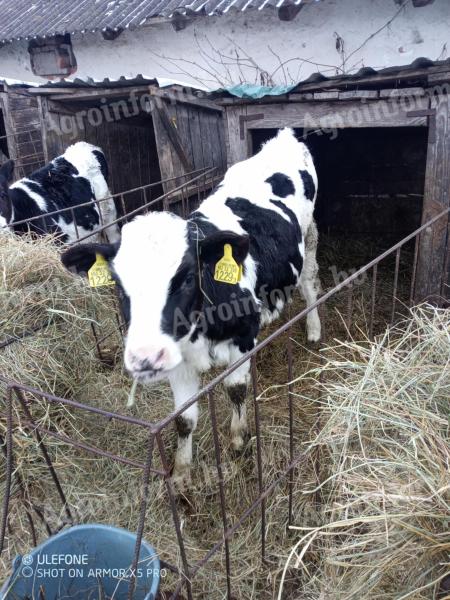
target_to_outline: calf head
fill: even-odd
[[[3,228],[8,227],[12,219],[12,205],[9,197],[8,190],[9,186],[13,179],[14,165],[14,161],[9,160],[0,167],[0,230]]]
[[[156,381],[163,378],[183,360],[183,345],[188,341],[194,330],[205,300],[204,283],[206,277],[211,284],[214,265],[223,255],[225,243],[231,244],[236,262],[242,263],[247,255],[249,246],[248,237],[225,231],[218,231],[205,237],[195,225],[168,212],[155,212],[136,219],[123,227],[121,242],[116,244],[82,244],[71,248],[63,254],[62,260],[66,267],[86,271],[95,263],[97,253],[103,255],[109,262],[112,275],[129,300],[129,328],[127,336],[124,357],[125,366],[134,377],[143,382]]]

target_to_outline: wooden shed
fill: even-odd
[[[101,147],[107,157],[110,173],[110,188],[114,194],[163,180],[162,186],[152,188],[152,198],[185,182],[179,177],[209,167],[216,167],[218,172],[222,172],[226,165],[226,154],[223,121],[224,109],[208,100],[198,98],[196,90],[173,85],[167,88],[159,88],[157,82],[139,77],[132,80],[122,79],[118,81],[87,82],[78,80],[28,89],[29,101],[38,103],[44,156],[46,162],[63,153],[68,146],[78,141],[86,141]],[[137,194],[131,198],[127,196],[127,211],[132,210],[141,203],[141,195]]]
[[[407,67],[395,67],[377,71],[366,67],[354,75],[345,75],[328,78],[318,73],[282,95],[266,95],[258,100],[253,97],[237,97],[227,92],[212,95],[226,111],[226,136],[228,165],[252,155],[279,128],[291,126],[312,150],[319,177],[319,192],[316,214],[320,229],[341,236],[377,237],[388,248],[450,205],[450,61],[433,62],[426,59],[419,59]],[[449,221],[442,218],[430,231],[421,236],[418,248],[415,300],[449,296]]]

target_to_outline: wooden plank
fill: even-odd
[[[171,150],[171,145],[165,128],[161,120],[160,114],[154,107],[155,101],[153,101],[153,108],[152,112],[154,128],[159,165],[162,179],[167,179],[175,176],[173,165]],[[169,191],[175,187],[173,181],[163,184],[164,192]]]
[[[150,87],[148,92],[153,96],[178,104],[184,104],[216,112],[224,112],[224,108],[218,104],[206,98],[199,98],[191,94],[185,93],[181,90],[176,92],[164,89]]]
[[[449,206],[450,198],[450,100],[446,94],[432,99],[431,107],[436,109],[436,127],[434,144],[429,141],[428,148],[422,220],[422,225]],[[437,301],[443,290],[443,284],[448,274],[444,272],[448,262],[446,258],[449,250],[447,237],[448,219],[444,218],[440,220],[428,231],[421,236],[421,242],[419,247],[415,293],[415,301],[419,302],[424,300]],[[430,132],[429,139],[433,139]]]
[[[189,129],[193,158],[194,169],[197,170],[205,166],[205,162],[203,152],[203,147],[200,128],[200,112],[193,107],[190,107],[188,112],[189,116]]]
[[[172,121],[172,117],[169,111],[170,109],[163,104],[155,103],[155,107],[159,117],[160,121],[165,129],[168,137],[180,160],[185,172],[189,172],[193,170],[193,167],[190,160],[187,155],[177,129]]]
[[[210,124],[208,118],[208,114],[199,110],[199,117],[200,131],[201,141],[203,148],[204,159],[205,163],[204,167],[214,167],[213,148],[213,144],[211,138],[212,133],[210,129]]]
[[[404,88],[388,89],[380,90],[379,94],[381,98],[394,98],[412,96],[425,96],[425,89],[422,87],[412,87],[410,88]]]
[[[314,95],[314,100],[322,101],[325,100],[331,100],[338,99],[339,97],[339,92],[337,91],[330,91],[328,92],[315,92]]]
[[[175,120],[173,122],[176,128],[183,148],[187,158],[193,170],[195,162],[194,158],[189,126],[189,105],[176,103],[174,106],[176,114]],[[193,107],[194,112],[198,110],[196,107]]]
[[[450,70],[447,71],[443,73],[434,74],[430,74],[428,77],[428,83],[431,84],[435,84],[446,83],[450,82]]]
[[[226,154],[225,131],[224,126],[225,128],[225,120],[223,116],[220,116],[215,119],[216,126],[218,143],[220,150],[220,163],[219,168],[223,173],[226,169],[227,158]]]
[[[99,99],[104,97],[113,98],[129,98],[131,94],[141,95],[149,93],[149,86],[137,86],[135,87],[105,88],[96,88],[88,89],[86,88],[74,89],[67,88],[68,91],[62,92],[53,90],[53,94],[49,96],[52,101],[64,101],[69,100],[69,102],[90,100],[97,97]]]
[[[229,167],[237,162],[248,158],[248,149],[246,139],[242,140],[240,136],[240,117],[246,115],[248,108],[254,108],[259,111],[261,111],[261,106],[232,106],[227,108],[226,113],[226,126],[225,130],[227,154],[227,166]]]
[[[359,101],[339,102],[315,102],[296,104],[266,105],[250,105],[246,107],[246,116],[263,113],[264,117],[256,121],[247,123],[246,127],[250,129],[272,128],[276,129],[288,126],[296,128],[318,129],[366,127],[384,127],[427,126],[427,117],[409,117],[407,113],[411,110],[410,106],[403,105],[402,99],[390,100],[383,99],[364,104]],[[428,98],[416,98],[414,105],[415,109],[428,108]],[[230,125],[234,127],[233,120]],[[227,114],[231,109],[227,109]]]
[[[222,163],[222,154],[220,146],[220,138],[217,126],[217,117],[215,113],[209,112],[204,113],[209,125],[212,153],[212,166],[217,167],[219,170]]]
[[[353,100],[365,98],[366,99],[377,99],[379,96],[379,92],[376,90],[353,90],[349,91],[343,91],[339,92],[339,100]]]

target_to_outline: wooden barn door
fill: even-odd
[[[422,222],[425,223],[450,206],[450,100],[448,95],[441,95],[432,99],[428,117],[429,123],[429,134]],[[443,218],[422,233],[419,241],[415,293],[415,302],[427,300],[438,302],[443,298],[450,299],[449,276],[450,261],[449,256],[450,249],[449,238],[450,227],[448,218]]]

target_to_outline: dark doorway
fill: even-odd
[[[312,134],[303,139],[303,130],[296,130],[297,137],[306,143],[313,156],[319,179],[318,194],[315,214],[320,232],[335,236],[351,236],[357,239],[369,240],[386,249],[421,225],[428,133],[426,128],[409,127],[405,128],[368,128],[340,130],[335,140],[326,135]],[[276,134],[276,130],[253,130],[253,147],[256,154],[263,142]]]

